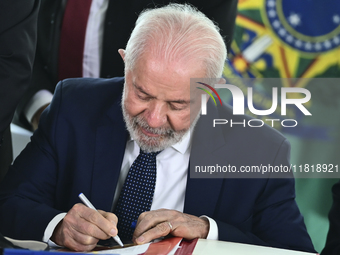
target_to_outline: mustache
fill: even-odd
[[[139,116],[133,117],[132,122],[133,122],[132,124],[134,129],[138,127],[138,126],[146,130],[147,132],[158,135],[162,135],[170,138],[175,136],[174,135],[175,131],[170,127],[167,127],[153,128],[148,125],[147,122],[142,116],[138,115]]]

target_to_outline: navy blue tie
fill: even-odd
[[[156,157],[160,152],[145,153],[140,149],[140,153],[132,165],[130,169],[120,194],[116,208],[115,213],[118,218],[118,223],[117,227],[119,232],[120,237],[126,240],[131,240],[134,230],[135,224],[140,214],[150,210],[153,198],[156,179]]]

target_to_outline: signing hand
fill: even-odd
[[[64,246],[76,251],[89,251],[94,248],[99,240],[104,240],[117,235],[117,230],[116,226],[118,219],[113,213],[106,212],[99,210],[97,211],[87,207],[80,203],[73,206],[73,208],[69,211],[61,222],[56,227],[51,238],[52,241],[59,245]]]
[[[133,239],[134,243],[138,244],[142,244],[161,237],[166,236],[170,234],[174,236],[182,237],[187,239],[202,238],[206,238],[208,234],[209,230],[209,221],[192,215],[182,213],[178,211],[165,209],[159,209],[161,210],[149,211],[145,212],[140,215],[137,222],[136,228],[133,235]]]

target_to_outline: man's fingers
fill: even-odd
[[[148,211],[141,214],[140,215],[137,222],[137,226],[134,233],[134,237],[138,237],[139,236],[146,231],[156,226],[161,223],[169,220],[171,221],[177,217],[175,216],[179,213],[177,211],[171,210],[160,209],[158,210],[152,211]]]
[[[83,234],[77,231],[72,224],[70,226],[70,222],[73,222],[73,216],[71,215],[66,215],[64,219],[59,223],[54,231],[52,236],[51,239],[53,241],[57,244],[64,246],[76,251],[88,251],[93,249],[99,240],[90,236],[86,235]],[[90,223],[86,222],[84,223],[88,224]]]
[[[83,233],[76,230],[75,232],[74,229],[70,228],[72,229],[65,229],[65,238],[66,236],[65,240],[66,245],[68,241],[76,243],[79,245],[84,246],[95,246],[99,240],[99,239],[94,237],[87,234],[83,234]]]
[[[96,226],[108,236],[106,239],[110,237],[110,236],[114,236],[117,235],[117,231],[116,224],[107,219],[100,213],[96,210],[87,207],[82,204],[76,204],[74,207],[77,211],[79,213],[80,217]],[[93,237],[98,237],[99,239],[103,239],[103,237],[95,236]],[[99,233],[97,232],[93,232],[97,234]]]
[[[101,210],[98,210],[98,211],[101,215],[112,223],[113,223],[115,227],[116,225],[117,227],[118,219],[116,215],[110,212],[106,212]]]
[[[145,212],[140,215],[138,219],[137,226],[135,230],[133,235],[133,239],[136,243],[141,244],[160,237],[165,236],[172,232],[175,228],[174,224],[178,219],[181,215],[181,213],[177,211],[173,210],[160,209],[160,210],[151,211]]]
[[[162,209],[160,210],[150,211],[142,213],[139,217],[135,231],[133,235],[133,241],[138,244],[142,244],[150,241],[157,238],[166,236],[170,234],[174,236],[179,236],[187,239],[200,238],[206,238],[209,231],[209,221],[195,216],[186,214],[173,210]]]
[[[72,238],[66,238],[64,244],[64,246],[69,248],[78,252],[90,251],[97,245],[95,244],[97,243],[88,245],[80,243]]]
[[[134,241],[138,244],[142,244],[150,241],[167,235],[170,234],[173,229],[173,227],[171,223],[169,225],[169,222],[162,222],[156,225],[156,226],[145,232]]]
[[[76,225],[70,225],[71,228],[77,232],[89,237],[90,238],[94,238],[98,240],[105,240],[111,237],[101,229],[98,226],[91,223],[82,218],[80,218],[77,223]],[[85,241],[82,243],[86,244],[90,244]]]

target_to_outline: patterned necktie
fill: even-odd
[[[150,210],[153,198],[156,179],[156,157],[160,152],[145,153],[140,149],[140,153],[132,165],[130,169],[120,194],[116,208],[115,213],[118,218],[118,223],[117,227],[119,232],[119,236],[124,239],[131,240],[134,230],[134,226],[140,214]]]

